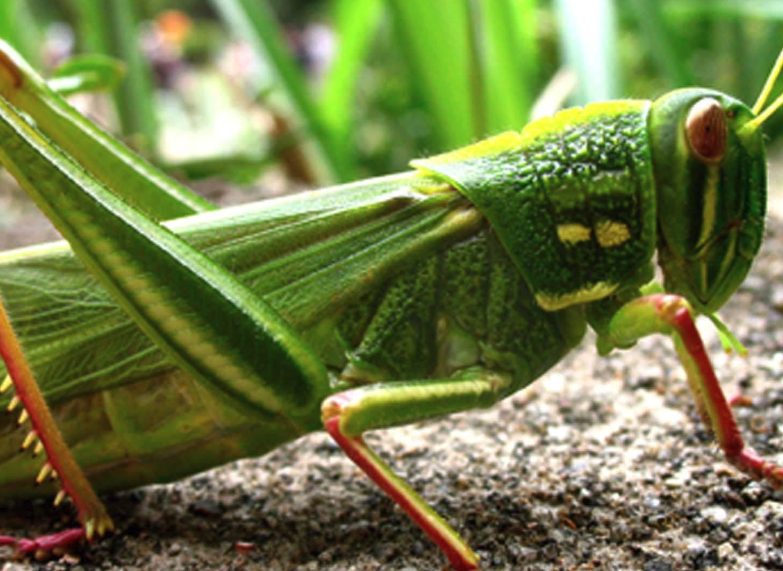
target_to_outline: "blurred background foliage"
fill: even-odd
[[[533,117],[551,113],[561,106],[622,97],[652,98],[677,86],[700,85],[728,91],[752,105],[783,43],[783,1],[768,0],[309,0],[0,0],[0,34],[47,76],[75,54],[105,54],[125,63],[125,75],[115,88],[101,95],[77,96],[76,104],[149,158],[186,180],[206,178],[248,183],[273,169],[305,186],[316,186],[402,170],[411,158],[444,151],[508,129],[519,129]],[[780,120],[766,128],[774,137]]]

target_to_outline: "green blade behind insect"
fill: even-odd
[[[91,54],[74,57],[68,60],[56,70],[54,76],[46,83],[52,90],[64,97],[77,93],[101,91],[114,89],[123,79],[126,67],[120,60],[99,54]]]

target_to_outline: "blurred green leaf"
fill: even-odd
[[[482,8],[479,17],[481,24],[479,41],[483,46],[481,62],[483,69],[483,98],[487,114],[486,127],[481,137],[509,129],[518,130],[528,122],[531,108],[536,94],[536,78],[539,54],[536,42],[537,18],[535,0],[497,0],[492,2],[476,3]]]
[[[146,150],[155,151],[158,139],[158,128],[151,73],[148,62],[141,52],[140,45],[138,19],[136,12],[139,8],[135,0],[113,0],[109,2],[101,0],[72,0],[71,4],[75,15],[75,24],[79,43],[84,50],[111,56],[123,61],[127,67],[125,78],[113,93],[113,98],[117,109],[121,130],[124,135],[134,137],[142,136],[141,146]]]
[[[654,60],[671,85],[681,86],[694,84],[694,78],[687,65],[687,61],[682,58],[683,43],[669,24],[664,14],[659,0],[631,0],[625,5],[634,15]]]
[[[321,90],[320,104],[325,124],[334,135],[335,142],[344,144],[343,153],[347,156],[354,156],[352,133],[355,127],[355,99],[359,77],[366,63],[367,55],[378,28],[383,6],[381,0],[335,0],[331,11],[334,33],[337,43],[335,55]]]
[[[779,0],[668,0],[664,5],[664,9],[672,13],[687,14],[708,14],[713,17],[734,17],[738,16],[768,19],[783,19],[783,3]]]
[[[589,2],[582,0],[556,0],[555,4],[560,24],[560,40],[565,64],[577,74],[578,84],[573,100],[577,104],[618,98],[622,92],[616,55],[617,51],[617,23],[613,2],[609,0],[593,0]]]
[[[126,67],[123,62],[114,58],[98,54],[90,54],[72,57],[57,68],[48,83],[51,88],[64,96],[82,92],[90,92],[115,89],[122,81],[126,72]]]
[[[336,139],[336,135],[327,128],[317,106],[308,90],[303,73],[294,63],[278,23],[265,1],[253,0],[212,0],[213,6],[238,36],[246,40],[262,62],[266,63],[274,76],[275,83],[263,85],[261,91],[270,90],[270,95],[282,94],[285,99],[285,106],[312,137],[316,149],[310,155],[323,182],[330,180],[350,180],[352,176],[352,164]],[[299,125],[293,124],[291,128],[298,131]]]
[[[35,66],[40,66],[42,60],[41,56],[42,34],[38,24],[33,16],[31,9],[30,2],[26,0],[0,0],[0,38],[4,39],[23,55],[25,59]]]
[[[200,180],[215,177],[237,184],[251,184],[264,169],[274,162],[274,157],[259,157],[243,155],[234,155],[236,156],[215,157],[172,163],[165,165],[165,170],[189,181]]]
[[[446,2],[409,2],[405,0],[386,0],[393,16],[396,35],[396,44],[407,62],[416,90],[422,99],[430,116],[437,148],[428,151],[442,151],[460,146],[483,135],[476,121],[478,114],[474,104],[474,93],[470,68],[469,15],[465,0],[457,0]]]

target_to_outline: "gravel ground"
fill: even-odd
[[[665,571],[699,569],[783,569],[783,495],[752,481],[726,465],[699,421],[669,340],[652,338],[621,354],[599,359],[589,341],[540,381],[494,408],[369,435],[368,440],[464,536],[481,557],[484,569]],[[41,564],[0,560],[3,571],[39,569],[209,570],[400,571],[443,569],[446,561],[413,524],[363,476],[323,434],[316,434],[284,447],[263,458],[238,462],[172,485],[150,487],[104,498],[119,531],[69,559]],[[702,327],[727,394],[741,390],[754,404],[735,411],[743,433],[756,450],[783,463],[783,385],[779,382],[783,372],[783,222],[772,217],[766,243],[752,275],[720,314],[751,353],[747,359],[722,354],[710,324]],[[0,504],[2,527],[18,535],[33,536],[74,525],[73,510],[37,503]],[[254,544],[248,553],[238,553],[232,546],[240,541]]]

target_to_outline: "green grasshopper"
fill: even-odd
[[[71,496],[83,527],[36,540],[0,539],[23,553],[66,546],[78,538],[100,536],[114,527],[96,493],[175,480],[238,458],[261,455],[306,433],[325,428],[347,455],[413,519],[459,570],[478,569],[478,559],[461,537],[363,442],[363,432],[492,405],[533,382],[580,342],[588,326],[596,332],[601,355],[657,332],[672,337],[702,419],[734,466],[755,478],[783,487],[783,470],[746,448],[693,321],[696,314],[712,318],[728,347],[742,348],[714,315],[743,281],[762,242],[766,204],[766,165],[761,125],[783,104],[783,96],[764,109],[783,62],[783,52],[754,107],[707,88],[678,90],[651,101],[615,101],[571,109],[453,152],[412,162],[408,172],[219,212],[136,157],[74,111],[5,44],[0,48],[0,160],[68,241],[0,254],[0,295],[7,310],[0,312],[0,350],[9,373],[0,390],[16,389],[0,405],[22,413],[0,423],[0,498],[32,498],[58,491],[56,502]],[[42,470],[18,453],[19,441],[10,434],[28,419],[32,426],[21,447],[47,454]],[[662,285],[652,279],[655,253],[664,276]]]

